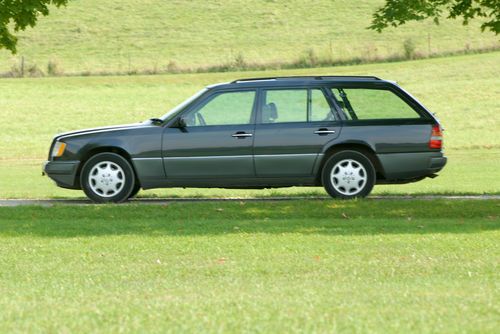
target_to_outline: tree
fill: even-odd
[[[500,31],[500,0],[386,0],[385,5],[377,10],[373,15],[373,21],[369,28],[380,32],[389,26],[397,27],[404,24],[408,21],[417,21],[432,18],[437,25],[440,19],[444,14],[448,18],[456,19],[462,17],[464,26],[468,24],[470,20],[478,18],[483,18],[483,22],[481,26],[481,30],[490,30],[498,34]]]
[[[49,15],[49,5],[55,5],[56,7],[65,6],[69,0],[0,0],[0,49],[5,48],[9,50],[13,53],[16,53],[17,37],[13,35],[11,31],[12,27],[15,32],[26,29],[27,26],[34,27],[40,14],[44,16]]]

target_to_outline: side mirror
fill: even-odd
[[[174,124],[173,127],[183,129],[187,127],[187,124],[184,118],[183,117],[179,117]]]
[[[187,127],[187,124],[184,118],[182,117],[180,117],[178,121],[178,124],[180,128],[184,128]]]

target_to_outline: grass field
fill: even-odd
[[[374,11],[383,4],[383,0],[359,0],[355,2],[347,0],[289,1],[276,1],[260,0],[251,2],[240,0],[226,1],[222,0],[200,1],[125,0],[119,1],[79,0],[70,2],[67,8],[53,10],[49,16],[40,18],[36,28],[21,32],[17,57],[5,51],[0,51],[0,72],[9,71],[13,65],[19,66],[21,56],[25,56],[26,70],[35,63],[42,71],[47,72],[47,63],[52,60],[64,73],[105,72],[164,71],[170,63],[172,68],[190,68],[233,63],[237,60],[251,63],[290,62],[309,55],[311,49],[315,57],[337,60],[359,58],[374,60],[404,53],[403,44],[405,40],[412,39],[417,53],[425,55],[461,50],[471,50],[499,46],[498,39],[492,32],[481,33],[479,27],[480,23],[473,20],[469,26],[462,26],[460,21],[443,20],[438,27],[431,22],[413,23],[380,34],[367,29]]]
[[[412,194],[435,193],[500,193],[499,182],[500,144],[498,137],[500,118],[500,94],[498,82],[500,75],[500,52],[486,54],[462,56],[409,62],[273,72],[218,73],[121,77],[87,77],[20,79],[0,79],[0,109],[2,116],[0,127],[0,198],[34,198],[83,196],[83,193],[56,188],[48,179],[40,177],[42,161],[46,158],[52,136],[59,132],[94,126],[135,122],[160,115],[207,84],[249,76],[316,74],[370,74],[396,80],[413,94],[440,118],[445,128],[445,150],[450,159],[448,165],[437,179],[401,186],[378,186],[374,193],[408,193]],[[241,196],[299,194],[326,194],[319,188],[294,188],[279,190],[254,191],[218,190],[164,190],[142,192],[141,196]]]
[[[135,205],[44,208],[40,207],[0,208],[0,332],[151,332],[155,333],[204,332],[281,332],[464,333],[495,333],[499,326],[500,236],[499,201],[363,201],[354,202],[309,201],[278,203],[196,203],[161,206]]]

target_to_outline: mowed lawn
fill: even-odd
[[[438,178],[407,185],[375,187],[375,194],[399,194],[464,193],[468,194],[499,193],[500,164],[500,143],[498,137],[500,118],[500,94],[498,82],[500,75],[500,52],[495,53],[396,63],[314,69],[280,71],[117,77],[88,77],[21,79],[0,79],[0,86],[0,178],[0,198],[17,198],[82,197],[83,192],[58,189],[47,177],[41,177],[41,164],[46,158],[53,135],[60,132],[89,127],[136,122],[161,115],[206,85],[239,78],[256,76],[330,74],[377,75],[383,78],[397,80],[401,86],[408,90],[440,118],[445,128],[445,150],[450,161]],[[156,190],[141,192],[139,196],[260,196],[302,194],[325,195],[321,188],[293,188],[286,189],[257,191],[182,189]]]
[[[173,332],[302,332],[454,333],[462,332],[495,333],[500,325],[500,283],[499,201],[418,201],[367,200],[347,202],[310,200],[285,202],[179,203],[162,206],[136,205],[75,207],[68,206],[0,208],[0,332]]]

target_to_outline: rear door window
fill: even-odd
[[[327,100],[322,90],[315,88],[313,89],[272,89],[263,91],[263,104],[261,110],[261,123],[278,123],[301,122],[311,122],[334,121],[335,117]]]
[[[328,102],[322,90],[318,89],[310,89],[310,106],[309,110],[310,114],[308,118],[310,122],[334,121],[335,119],[334,115]]]
[[[386,119],[418,119],[422,117],[408,104],[392,91],[383,89],[355,88],[332,88],[332,92],[337,102],[340,106],[346,116],[350,120],[363,120]]]
[[[272,123],[295,122],[307,122],[307,89],[296,89],[292,90],[270,90],[265,93],[265,103],[262,109],[262,123]]]

